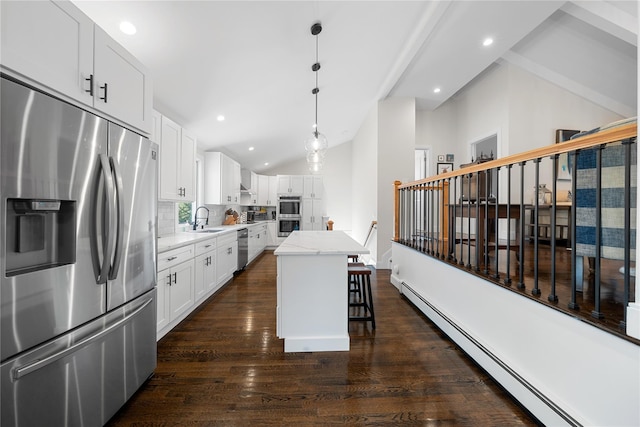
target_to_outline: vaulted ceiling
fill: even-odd
[[[496,61],[510,62],[623,116],[637,115],[637,76],[638,5],[636,1],[172,1],[81,1],[74,3],[150,69],[154,83],[154,107],[196,134],[199,146],[206,151],[223,151],[257,173],[305,155],[303,142],[312,132],[315,102],[310,90],[315,87],[315,76],[311,69],[316,57],[316,40],[310,33],[311,24],[320,20],[323,30],[318,37],[319,63],[318,125],[331,147],[352,140],[372,106],[382,98],[399,96],[416,98],[417,109],[435,109]],[[131,21],[138,29],[134,36],[125,35],[118,28],[122,20]],[[489,47],[482,44],[488,36],[495,41]]]

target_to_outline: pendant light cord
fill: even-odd
[[[315,64],[318,64],[318,67],[315,72],[315,81],[316,79],[315,86],[315,128],[314,133],[317,138],[318,132],[319,134],[318,127],[318,94],[319,90],[318,83],[319,61],[318,62],[319,55],[318,57],[319,43],[318,36],[317,33],[315,37],[316,39],[316,60]]]

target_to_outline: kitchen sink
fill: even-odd
[[[196,230],[193,232],[200,233],[216,233],[221,232],[224,230],[207,229],[204,229],[200,230]]]

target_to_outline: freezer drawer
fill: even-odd
[[[156,288],[133,301],[68,334],[8,361],[0,365],[2,402],[0,418],[2,427],[47,425],[64,426],[100,426],[106,423],[154,371],[156,364]]]

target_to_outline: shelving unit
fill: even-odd
[[[567,247],[571,247],[571,204],[556,204],[556,231],[555,236],[556,242],[564,241]],[[552,205],[539,205],[538,226],[538,237],[539,241],[550,241],[551,237],[551,225]],[[531,205],[525,207],[525,216],[526,220],[525,227],[526,238],[530,240],[534,239],[536,234],[535,217],[535,206]]]

